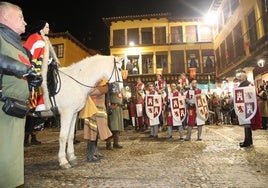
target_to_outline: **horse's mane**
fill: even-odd
[[[70,65],[66,67],[62,67],[59,69],[64,70],[70,70],[70,71],[75,68],[75,69],[79,69],[80,66],[81,68],[85,66],[84,64],[94,64],[94,63],[98,64],[92,67],[93,68],[95,69],[100,66],[101,68],[102,64],[101,62],[105,62],[107,61],[106,59],[108,56],[96,54],[97,55],[89,56],[88,56],[84,58],[83,59],[73,63]],[[100,61],[102,57],[102,59],[104,60]]]

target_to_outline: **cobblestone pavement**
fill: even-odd
[[[195,188],[199,187],[206,188],[264,188],[268,187],[268,130],[259,130],[253,131],[253,139],[254,145],[248,148],[240,148],[237,144],[243,140],[243,127],[227,125],[216,126],[212,125],[203,126],[202,141],[196,141],[196,128],[192,133],[192,141],[188,142],[178,140],[178,131],[173,132],[173,138],[169,139],[166,138],[166,132],[161,132],[158,139],[154,139],[148,138],[149,132],[137,132],[132,129],[127,129],[120,135],[120,142],[125,148],[121,149],[105,150],[105,141],[99,141],[99,151],[105,156],[100,163],[86,163],[86,143],[83,139],[83,131],[78,129],[77,136],[81,142],[75,145],[75,153],[77,156],[80,164],[67,170],[60,169],[57,158],[58,148],[58,140],[59,130],[47,128],[43,131],[39,132],[37,136],[42,143],[38,146],[25,147],[25,188],[60,187],[72,188],[101,187],[138,187],[162,187]]]

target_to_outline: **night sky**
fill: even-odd
[[[96,50],[105,51],[109,45],[109,33],[107,28],[102,21],[103,18],[118,16],[123,16],[147,14],[160,13],[172,13],[173,15],[184,16],[197,16],[204,15],[207,11],[210,5],[213,0],[99,0],[95,1],[91,0],[63,0],[65,1],[57,0],[14,0],[6,0],[18,5],[22,8],[25,19],[27,23],[27,28],[30,28],[31,24],[40,19],[47,20],[49,23],[51,32],[65,32],[67,31],[88,47]]]

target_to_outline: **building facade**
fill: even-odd
[[[73,36],[68,32],[64,32],[60,33],[52,33],[48,35],[49,38],[54,49],[62,67],[65,67],[70,65],[76,62],[81,60],[86,57],[94,55],[98,52],[96,51],[88,48],[80,42]]]
[[[165,14],[157,14],[130,16],[103,18],[103,20],[110,29],[110,52],[112,55],[123,56],[125,57],[125,62],[124,69],[128,70],[128,75],[127,82],[134,82],[138,76],[145,82],[153,81],[155,78],[155,74],[158,69],[162,69],[164,77],[168,82],[175,81],[180,73],[189,73],[189,69],[194,69],[199,80],[204,83],[208,83],[208,76],[213,82],[215,79],[215,60],[213,48],[212,27],[203,22],[202,18],[178,18],[167,13]]]
[[[268,27],[267,0],[214,0],[212,3],[208,12],[209,17],[199,18],[189,18],[175,17],[167,13],[163,14],[142,15],[102,18],[110,30],[110,52],[111,54],[125,57],[125,69],[127,69],[129,75],[126,81],[131,83],[135,82],[137,76],[141,77],[144,82],[153,81],[155,77],[156,70],[160,68],[163,70],[163,76],[168,82],[176,80],[179,74],[183,72],[189,74],[191,69],[194,68],[196,72],[196,77],[199,82],[204,84],[209,83],[215,83],[218,88],[227,88],[227,92],[233,88],[233,80],[237,70],[242,69],[248,73],[249,80],[253,82],[258,86],[264,80],[268,81]]]
[[[254,84],[258,87],[264,80],[268,81],[268,13],[267,0],[214,0],[209,10],[211,17],[217,18],[213,28],[214,40],[214,48],[216,65],[217,69],[216,74],[219,83],[222,81],[229,84],[231,89],[233,85],[233,80],[236,73],[240,68],[247,72],[249,80],[256,83]]]

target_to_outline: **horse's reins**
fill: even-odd
[[[108,84],[102,85],[93,85],[95,86],[85,84],[81,82],[75,78],[67,74],[60,70],[58,71],[60,72],[67,76],[79,84],[85,87],[93,88],[104,87]],[[116,62],[114,58],[114,66],[111,74],[108,80],[108,82],[110,81],[114,73],[115,73],[116,79],[115,83],[116,82],[123,82],[121,81],[120,80],[118,71],[116,67]]]

